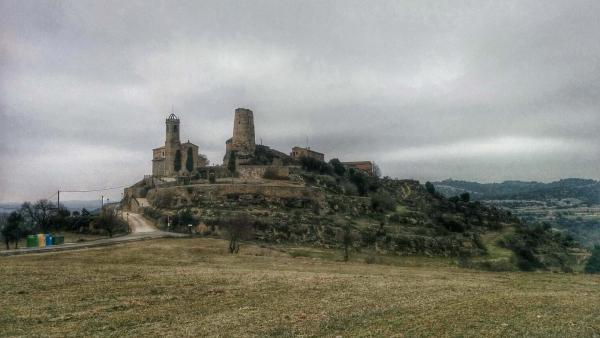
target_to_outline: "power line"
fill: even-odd
[[[84,190],[60,190],[61,194],[62,192],[73,193],[79,193],[92,192],[96,192],[110,190],[122,188],[126,187],[129,185],[124,185],[122,186],[112,187],[96,189]]]

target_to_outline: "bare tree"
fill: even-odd
[[[55,214],[57,210],[56,205],[50,201],[46,199],[42,199],[33,204],[27,202],[23,203],[21,207],[21,213],[30,221],[36,225],[40,227],[43,232],[48,232],[50,228],[51,224],[51,219]]]
[[[111,238],[116,231],[124,227],[124,221],[118,217],[116,208],[107,207],[103,207],[101,211],[96,223],[99,228],[105,230]]]
[[[376,177],[380,178],[382,174],[381,170],[379,166],[379,165],[374,162],[373,163],[373,175]]]
[[[336,234],[336,240],[341,244],[343,251],[343,260],[348,262],[349,258],[349,253],[355,239],[354,233],[353,235],[351,225],[346,223],[340,228]]]
[[[229,240],[229,244],[228,249],[231,254],[239,252],[239,241],[251,238],[254,232],[253,223],[249,215],[245,213],[237,215],[229,220],[224,225],[226,232],[226,236]]]

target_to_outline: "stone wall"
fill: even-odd
[[[167,195],[170,196],[170,201],[168,206],[159,206],[162,207],[175,208],[187,205],[198,205],[208,203],[218,203],[231,196],[260,196],[264,199],[273,201],[278,200],[287,200],[291,199],[308,201],[312,201],[321,204],[325,205],[325,196],[320,190],[300,185],[260,184],[228,184],[221,183],[217,184],[203,184],[184,186],[178,186],[154,189],[148,190],[147,199],[153,206],[158,199]]]
[[[260,180],[264,178],[267,173],[269,178],[276,179],[288,179],[290,172],[289,167],[285,166],[276,166],[254,165],[240,165],[237,169],[239,177],[243,179],[250,180]]]

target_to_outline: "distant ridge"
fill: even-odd
[[[454,196],[465,192],[469,192],[472,198],[478,200],[510,199],[523,200],[537,200],[542,201],[550,199],[556,199],[575,198],[590,204],[600,204],[600,181],[596,181],[592,179],[568,178],[549,183],[544,183],[533,181],[527,182],[523,181],[511,180],[500,183],[481,183],[449,179],[433,183],[437,191],[446,196]]]
[[[101,204],[101,200],[78,200],[62,201],[61,199],[61,204],[69,210],[72,211],[78,211],[85,207],[89,211],[95,210],[100,208]],[[18,209],[19,209],[23,202],[7,202],[5,203],[0,203],[0,213],[9,213]],[[57,201],[53,201],[54,203]]]

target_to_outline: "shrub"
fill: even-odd
[[[343,176],[345,174],[346,170],[346,169],[342,163],[336,158],[335,158],[331,160],[330,159],[329,164],[332,168],[334,173],[339,176]]]
[[[514,251],[517,259],[517,265],[521,271],[531,271],[535,270],[539,268],[543,268],[544,266],[534,254],[531,248],[521,247]]]
[[[143,215],[149,218],[156,220],[163,216],[163,215],[161,211],[151,207],[145,207],[143,210]]]
[[[307,171],[321,173],[319,174],[332,175],[334,172],[333,168],[330,164],[318,160],[313,158],[303,156],[300,158],[300,162],[303,168]]]
[[[175,193],[173,191],[167,190],[159,190],[155,199],[154,204],[156,207],[161,208],[168,208],[171,206],[174,201],[175,197]]]
[[[428,193],[429,192],[431,194],[435,194],[435,186],[430,182],[428,181],[425,183],[425,187]]]
[[[461,202],[462,201],[466,203],[468,203],[470,200],[470,194],[467,192],[466,192],[460,195]]]
[[[403,219],[403,217],[398,213],[394,213],[389,217],[389,221],[395,223],[401,223]]]
[[[345,194],[348,195],[353,196],[358,195],[358,189],[356,185],[350,182],[344,181],[341,185],[342,188]]]
[[[600,273],[600,245],[596,245],[592,251],[592,254],[586,263],[584,270],[587,273],[596,274]]]
[[[265,171],[264,175],[263,173],[263,178],[267,179],[278,180],[286,180],[290,178],[288,177],[279,175],[278,170],[275,168],[267,168]]]
[[[380,191],[376,193],[371,197],[371,205],[372,209],[379,212],[392,211],[396,209],[396,201],[388,192],[384,191]]]
[[[359,195],[364,196],[366,196],[369,190],[369,186],[367,176],[364,172],[358,170],[352,169],[349,172],[349,179],[357,188]]]

